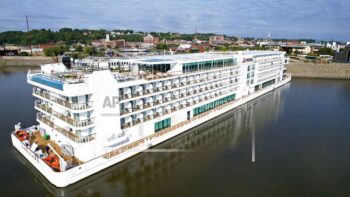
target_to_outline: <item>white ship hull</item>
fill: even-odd
[[[108,157],[99,157],[86,162],[78,166],[62,172],[55,172],[41,159],[17,138],[14,133],[11,136],[13,145],[36,169],[49,181],[54,185],[58,187],[64,187],[77,182],[89,176],[105,169],[137,154],[151,147],[161,143],[167,140],[207,121],[238,107],[271,91],[287,83],[291,80],[290,75],[282,80],[272,85],[266,87],[248,95],[230,102],[210,111],[205,115],[194,118],[184,125],[166,133],[158,137],[154,137],[149,140],[147,140],[135,147],[121,153],[115,156]]]

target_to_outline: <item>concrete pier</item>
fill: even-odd
[[[6,67],[23,66],[27,66],[31,67],[36,66],[40,66],[41,64],[45,64],[57,62],[57,60],[56,59],[51,57],[35,56],[27,56],[29,57],[23,56],[0,56],[0,66]]]
[[[318,79],[333,79],[346,80],[350,80],[350,64],[342,63],[321,63],[323,64],[317,63],[295,63],[293,62],[286,66],[287,67],[287,71],[291,74],[292,78],[297,78]]]

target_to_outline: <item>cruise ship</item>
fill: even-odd
[[[124,58],[97,59],[86,61],[82,61],[68,69],[62,64],[50,64],[41,66],[41,70],[30,70],[27,75],[27,82],[33,86],[33,95],[36,99],[34,108],[38,111],[36,119],[39,124],[23,129],[20,124],[15,125],[15,129],[11,134],[13,146],[50,182],[57,187],[64,187],[74,183],[148,149],[169,139],[269,92],[289,82],[291,78],[286,72],[285,66],[288,62],[284,52],[262,51],[219,52],[134,57],[129,59]]]

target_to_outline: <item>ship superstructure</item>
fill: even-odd
[[[284,52],[258,51],[245,51],[233,53],[204,53],[140,57],[131,59],[119,58],[92,61],[88,64],[83,62],[73,69],[67,70],[61,65],[46,65],[37,71],[29,71],[28,76],[28,83],[33,85],[33,96],[37,98],[34,108],[38,110],[37,119],[39,125],[24,129],[17,127],[12,136],[12,140],[15,147],[53,184],[60,187],[66,186],[175,136],[189,129],[266,93],[288,82],[290,78],[286,73],[285,65],[286,61]],[[32,137],[19,138],[19,135],[27,133]]]

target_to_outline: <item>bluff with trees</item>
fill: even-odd
[[[0,44],[28,45],[29,43],[33,45],[50,43],[63,42],[67,45],[71,45],[77,43],[87,44],[94,40],[105,38],[105,36],[108,32],[102,29],[100,30],[78,29],[67,28],[63,28],[58,31],[53,31],[49,29],[32,30],[28,32],[18,31],[9,31],[0,33]],[[124,35],[118,35],[114,37],[111,37],[111,39],[124,39],[127,41],[143,41],[143,35],[126,34]]]

